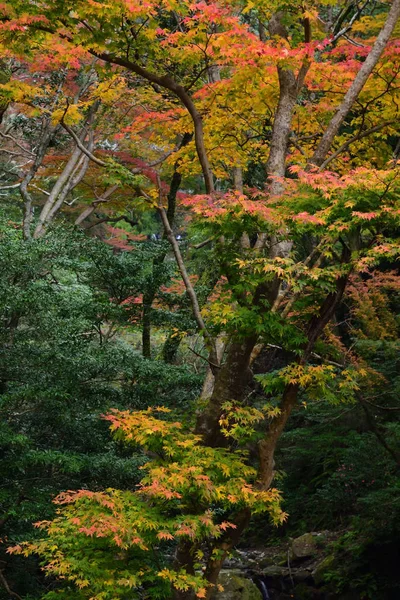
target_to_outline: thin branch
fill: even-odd
[[[63,127],[71,136],[74,140],[79,149],[91,160],[100,166],[104,167],[108,166],[106,162],[102,160],[97,157],[84,146],[84,145],[75,133],[69,126],[62,122]],[[156,160],[141,167],[129,170],[129,174],[137,174],[141,173],[144,169],[151,168],[157,166],[166,160],[170,156],[180,148],[176,147],[169,151],[160,158]]]
[[[94,212],[98,204],[104,203],[108,201],[109,197],[117,190],[119,186],[115,184],[109,187],[102,195],[92,202],[91,206],[87,207],[76,219],[74,225],[79,225]]]
[[[21,186],[21,182],[18,183],[6,186],[4,186],[0,187],[0,191],[11,189],[15,189],[20,187]]]
[[[209,244],[213,241],[214,241],[215,238],[209,238],[205,240],[199,243],[200,244],[192,245],[191,247],[197,250],[198,249],[200,249]]]
[[[375,408],[385,411],[399,411],[400,409],[400,407],[386,407],[379,405],[376,404],[370,401],[371,400],[364,399],[364,403],[365,402]]]
[[[18,600],[22,600],[22,597],[10,588],[8,583],[3,574],[3,570],[0,570],[0,580],[8,595]]]
[[[205,361],[211,366],[209,367],[215,367],[213,368],[220,369],[221,367],[221,365],[213,363],[206,357],[196,351],[193,348],[189,347],[187,348],[194,354]]]
[[[29,154],[33,157],[36,155],[31,151],[26,148],[20,143],[12,136],[8,134],[4,133],[0,131],[0,136],[5,139],[9,139],[24,152]],[[4,149],[1,150],[4,151]]]
[[[332,155],[328,156],[326,160],[322,164],[319,168],[321,171],[325,169],[330,162],[336,158],[343,152],[348,149],[351,144],[368,136],[375,132],[379,131],[385,127],[394,123],[394,121],[387,121],[364,131],[365,132],[359,132],[339,147]]]
[[[63,122],[61,122],[62,127],[68,132],[75,142],[75,143],[80,150],[94,162],[100,166],[104,167],[108,166],[106,162],[98,158],[91,153],[82,142],[72,129],[68,125]]]
[[[191,282],[181,254],[179,246],[171,228],[166,212],[163,206],[162,197],[162,188],[159,174],[157,172],[157,184],[159,193],[158,204],[158,209],[163,225],[166,236],[171,246],[180,272],[186,288],[186,291],[190,299],[194,316],[199,328],[203,333],[207,347],[210,353],[210,366],[213,362],[215,366],[218,363],[217,355],[214,341],[207,329],[202,316],[197,296]]]
[[[365,45],[359,42],[358,42],[351,38],[346,34],[343,35],[343,36],[348,42],[357,47],[365,48]]]
[[[39,191],[48,196],[50,196],[50,192],[47,191],[41,188],[34,184],[30,184],[30,188],[31,187]]]
[[[360,17],[364,9],[365,9],[369,2],[369,0],[365,0],[367,1],[362,5],[362,7],[357,9],[353,16],[350,20],[348,24],[341,29],[332,39],[330,43],[332,44],[332,45],[336,43],[340,37],[346,37],[346,35],[351,29],[356,20]]]

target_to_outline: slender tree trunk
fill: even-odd
[[[152,307],[159,285],[157,281],[153,281],[153,283],[145,293],[143,299],[143,317],[142,340],[142,353],[145,358],[151,358],[151,315]],[[175,217],[176,205],[176,198],[181,183],[182,177],[179,171],[179,159],[175,164],[173,174],[171,180],[169,192],[167,198],[168,204],[166,214],[168,222],[172,228],[173,226]],[[156,271],[164,262],[167,252],[163,251],[158,257],[154,259],[152,268],[153,274],[153,280]],[[185,133],[179,145],[179,149],[184,147],[192,140],[192,134]],[[164,238],[166,234],[164,229]]]
[[[162,354],[163,361],[169,364],[176,364],[177,360],[177,356],[178,350],[182,340],[182,335],[175,333],[169,335],[166,340],[163,347]]]
[[[149,293],[145,293],[143,297],[142,329],[142,353],[144,358],[151,359],[151,317],[152,303],[154,299],[155,295],[151,289]]]
[[[387,44],[400,17],[400,0],[394,0],[387,17],[386,21],[365,61],[364,61],[353,82],[324,133],[310,162],[313,165],[319,166],[323,163],[338,132],[340,127],[351,109],[380,58]]]
[[[34,162],[22,181],[20,187],[20,193],[24,203],[23,231],[24,237],[27,240],[31,238],[31,228],[33,213],[33,200],[28,188],[31,182],[42,164],[45,155],[50,142],[58,128],[56,127],[52,127],[50,120],[45,120],[42,126],[41,137],[38,143]]]

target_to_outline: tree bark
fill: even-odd
[[[58,129],[57,127],[52,127],[50,120],[45,120],[42,126],[41,137],[39,141],[34,161],[30,169],[22,181],[20,187],[20,193],[24,203],[23,231],[24,239],[27,240],[31,238],[32,210],[33,201],[32,197],[28,189],[29,185],[35,176],[41,165],[46,152],[51,140]]]
[[[152,306],[159,286],[157,282],[154,282],[145,293],[143,300],[143,317],[142,340],[142,353],[145,358],[151,358],[151,316]],[[166,212],[167,220],[171,228],[173,227],[176,209],[176,199],[182,179],[181,173],[179,171],[179,159],[175,162],[174,171],[171,180],[169,192],[167,196],[167,210]],[[163,251],[158,257],[153,260],[153,278],[156,269],[164,262],[167,252]],[[179,145],[179,149],[184,147],[192,140],[192,133],[185,133]],[[164,230],[164,237],[167,235]]]
[[[400,0],[394,0],[385,23],[376,40],[371,50],[359,71],[323,135],[313,156],[310,161],[311,165],[320,166],[324,161],[329,151],[333,141],[346,117],[378,62],[393,32],[395,26],[400,16]]]
[[[44,235],[47,225],[52,221],[68,195],[80,182],[83,178],[88,167],[89,162],[89,158],[83,155],[82,150],[77,146],[72,153],[67,163],[52,189],[41,211],[33,236],[34,238],[38,238]],[[79,136],[79,140],[83,143],[92,122],[94,114],[100,104],[96,102],[92,107]],[[93,145],[93,136],[89,134],[89,139],[87,143],[88,151]]]

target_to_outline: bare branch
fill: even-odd
[[[379,131],[385,127],[394,123],[394,121],[387,121],[364,131],[365,132],[359,132],[339,147],[332,155],[328,156],[326,160],[320,166],[319,170],[324,170],[331,161],[335,159],[343,152],[348,149],[351,144],[368,136],[378,131]]]
[[[99,204],[107,202],[110,196],[120,187],[116,184],[107,189],[101,196],[92,202],[91,206],[87,207],[77,218],[74,223],[76,226],[80,224],[93,213],[97,206]]]
[[[344,37],[348,39],[346,34],[351,30],[353,25],[355,21],[359,19],[363,11],[368,4],[370,0],[366,0],[366,2],[360,7],[359,7],[350,20],[348,24],[335,34],[331,41],[332,45],[336,43],[340,38],[340,37]],[[362,44],[359,45],[362,46]]]
[[[11,189],[16,189],[20,187],[21,186],[21,182],[18,183],[6,186],[4,186],[0,187],[0,191]]]
[[[61,122],[62,127],[68,132],[75,142],[76,146],[91,160],[100,166],[104,167],[108,166],[106,162],[100,159],[95,156],[89,151],[76,134],[68,125],[63,122]]]
[[[22,600],[22,597],[11,589],[6,579],[3,574],[3,570],[0,570],[0,581],[2,584],[8,595],[18,600]]]
[[[191,282],[177,241],[172,230],[165,210],[163,206],[162,197],[162,188],[159,174],[157,174],[157,184],[159,192],[158,209],[163,225],[166,236],[171,246],[188,295],[191,301],[194,316],[199,328],[203,333],[210,356],[210,365],[217,365],[218,361],[214,341],[207,329],[202,316],[197,296]]]
[[[9,139],[18,147],[25,153],[29,154],[33,157],[36,155],[31,151],[26,148],[12,136],[3,132],[0,131],[0,137],[1,137],[5,139]],[[6,150],[2,149],[1,151],[3,152]]]

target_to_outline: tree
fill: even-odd
[[[309,388],[320,394],[333,394],[331,386],[352,395],[365,373],[355,367],[337,374],[323,362],[332,350],[326,347],[321,363],[314,364],[317,345],[340,305],[351,274],[361,272],[397,255],[397,166],[381,164],[379,156],[368,158],[367,136],[375,136],[390,154],[390,135],[398,135],[389,106],[396,92],[395,42],[389,42],[400,15],[400,0],[393,0],[379,34],[370,37],[367,22],[362,23],[369,5],[352,13],[353,4],[342,11],[332,2],[333,23],[326,23],[323,5],[304,10],[302,3],[209,3],[165,2],[162,6],[119,1],[111,7],[100,2],[79,2],[71,11],[58,1],[27,8],[19,2],[3,7],[3,43],[16,50],[26,47],[27,39],[40,43],[42,52],[54,52],[56,42],[68,53],[82,52],[130,75],[147,103],[124,133],[135,138],[141,130],[140,147],[165,135],[167,149],[176,148],[159,174],[149,174],[150,186],[141,186],[141,196],[156,205],[190,299],[196,323],[203,336],[214,383],[203,410],[199,412],[195,429],[205,449],[223,449],[231,445],[231,427],[223,427],[227,409],[238,412],[246,400],[251,365],[258,343],[278,343],[290,352],[291,360],[281,371],[266,375],[262,383],[276,401],[276,409],[265,422],[264,434],[258,442],[259,458],[257,484],[261,491],[269,490],[274,474],[274,452],[302,388]],[[169,159],[183,176],[201,170],[206,194],[194,195],[187,200],[214,246],[224,284],[220,287],[220,299],[211,305],[206,319],[166,212],[162,176],[167,172]],[[228,518],[237,527],[214,541],[215,554],[208,555],[205,575],[210,595],[224,560],[248,520],[251,510],[244,510]],[[177,547],[176,572],[195,570],[195,543],[186,537]],[[83,147],[76,132],[65,122],[78,148],[96,164],[106,169],[108,163]],[[357,155],[340,162],[354,143],[369,164],[357,168]],[[261,183],[256,190],[250,172],[255,166],[261,174]],[[223,359],[217,350],[216,335],[225,335]],[[223,191],[216,190],[213,169],[223,181]],[[357,40],[351,30],[358,19],[361,26]],[[193,134],[193,141],[182,147],[184,134]],[[329,163],[337,166],[337,172],[323,171]],[[371,83],[378,80],[381,87],[377,96]],[[126,165],[117,175],[129,175]],[[250,189],[241,189],[247,177]],[[223,113],[222,127],[216,125]]]
[[[0,222],[1,283],[0,288],[0,449],[2,457],[1,470],[0,517],[1,541],[0,551],[1,571],[10,588],[20,594],[37,593],[42,583],[35,561],[23,566],[16,560],[10,560],[5,553],[7,545],[38,536],[32,529],[32,521],[55,516],[52,499],[62,489],[85,488],[99,491],[106,487],[131,488],[140,480],[139,466],[147,460],[141,452],[128,455],[118,442],[112,443],[100,415],[112,407],[146,407],[157,399],[168,406],[172,402],[183,409],[200,389],[200,378],[184,368],[144,361],[139,352],[117,334],[122,329],[127,336],[138,335],[137,330],[140,326],[140,305],[125,302],[142,293],[153,254],[145,242],[137,245],[135,252],[116,253],[101,241],[89,239],[81,233],[59,227],[47,233],[46,237],[26,242],[17,221],[9,225],[10,212]]]

